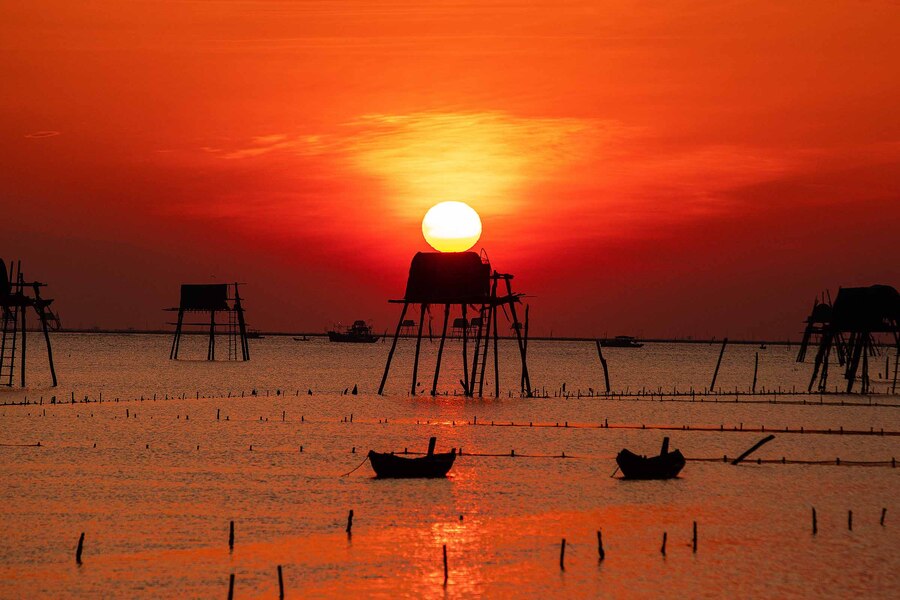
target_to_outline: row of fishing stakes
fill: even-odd
[[[816,508],[812,507],[812,534],[815,535],[818,533],[817,516]],[[853,530],[853,511],[848,509],[848,519],[847,523],[849,532]],[[884,527],[887,510],[887,508],[882,508],[879,523],[880,526]]]
[[[598,560],[602,562],[605,558],[605,552],[603,544],[602,534],[601,530],[597,530],[598,554]],[[560,548],[559,566],[561,570],[565,570],[565,561],[566,539],[562,537]],[[698,547],[698,536],[697,523],[695,520],[693,523],[692,548],[692,552],[696,554]],[[667,532],[663,532],[661,551],[662,556],[666,556]],[[445,558],[445,569],[446,567],[446,556]]]

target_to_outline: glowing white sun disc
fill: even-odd
[[[471,248],[479,239],[482,232],[482,226],[480,218],[476,211],[466,203],[455,201],[445,201],[435,205],[427,211],[422,222],[422,230],[426,241],[436,250],[443,252],[462,252]]]

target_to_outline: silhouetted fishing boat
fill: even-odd
[[[666,479],[675,478],[685,465],[686,461],[679,449],[672,452],[668,452],[669,438],[665,436],[659,456],[647,457],[638,455],[626,449],[621,450],[615,459],[625,479]]]
[[[327,332],[330,342],[356,343],[373,343],[378,341],[379,337],[373,333],[373,328],[362,320],[356,320],[350,328],[346,328],[342,331],[337,327],[333,330]]]
[[[643,343],[637,342],[635,337],[630,336],[626,336],[617,336],[611,339],[607,338],[600,341],[601,345],[604,347],[631,348],[639,348],[643,346]]]
[[[307,336],[304,336],[300,337],[293,337],[292,339],[295,341],[301,342],[310,341],[310,338]]]
[[[259,329],[248,329],[246,335],[247,339],[263,339],[264,337]]]
[[[435,454],[434,449],[437,439],[433,437],[429,441],[429,448],[426,456],[413,458],[399,456],[392,453],[380,453],[370,450],[368,456],[377,478],[441,478],[446,476],[455,461],[456,455],[455,447],[448,453]]]

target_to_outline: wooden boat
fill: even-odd
[[[659,456],[647,457],[638,455],[626,449],[622,450],[616,457],[616,461],[625,479],[669,479],[677,477],[687,461],[679,450],[668,452],[669,437],[664,437],[661,450]]]
[[[631,348],[641,348],[644,344],[636,341],[635,337],[621,335],[623,336],[617,336],[611,339],[607,338],[600,341],[601,345],[604,347]]]
[[[307,336],[304,336],[300,337],[293,337],[292,339],[295,341],[301,342],[310,341],[310,338]]]
[[[455,447],[448,453],[434,454],[436,438],[432,437],[429,441],[429,448],[426,456],[413,458],[399,456],[392,453],[380,453],[370,450],[368,454],[369,459],[377,478],[441,478],[446,476],[455,461],[456,455]]]
[[[373,328],[362,320],[356,320],[351,327],[347,328],[342,331],[337,327],[333,330],[327,332],[330,342],[356,343],[373,343],[378,341],[379,337],[373,333]]]

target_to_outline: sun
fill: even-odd
[[[478,240],[482,232],[482,225],[478,213],[466,203],[455,201],[446,201],[437,204],[430,208],[425,215],[422,222],[422,229],[425,240],[436,250],[443,252],[462,252],[470,249]]]

